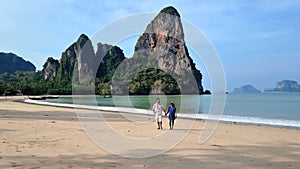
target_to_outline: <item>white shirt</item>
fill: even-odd
[[[162,115],[162,113],[164,109],[163,105],[155,103],[156,104],[154,104],[152,109],[156,116],[161,115]]]

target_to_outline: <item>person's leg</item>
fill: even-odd
[[[159,115],[159,120],[158,118],[159,124],[159,128],[162,129],[162,115]]]
[[[160,129],[160,123],[157,119],[157,123],[158,127],[157,129]]]
[[[170,130],[172,126],[171,121],[173,120],[169,120],[169,124]]]
[[[174,120],[172,120],[171,124],[172,128],[171,126],[172,130],[174,126]]]

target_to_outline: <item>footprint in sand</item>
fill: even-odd
[[[117,163],[110,163],[106,165],[109,167],[115,168],[121,165]]]
[[[22,165],[23,164],[18,164],[15,162],[11,162],[11,166],[15,168],[16,167],[21,167]]]

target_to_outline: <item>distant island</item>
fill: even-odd
[[[75,94],[81,94],[94,93],[98,95],[123,94],[141,95],[154,94],[210,94],[209,90],[204,90],[202,84],[202,74],[196,67],[194,62],[190,56],[184,38],[184,33],[180,15],[174,7],[170,6],[161,10],[158,14],[147,26],[146,30],[138,39],[135,46],[133,46],[134,53],[132,57],[126,58],[121,48],[113,45],[97,42],[95,50],[92,43],[87,35],[81,34],[78,39],[63,52],[59,60],[49,57],[46,61],[41,71],[36,71],[33,64],[12,53],[0,53],[0,94],[12,94],[21,93],[25,95],[31,95],[54,94],[62,95],[66,94],[71,95],[74,91],[74,86],[76,86]],[[121,68],[122,72],[117,70]],[[145,69],[140,70],[141,67]]]
[[[272,89],[265,89],[264,92],[300,92],[300,86],[297,81],[291,80],[284,80],[280,82],[278,82],[276,83],[276,87]]]
[[[239,88],[236,88],[231,92],[236,94],[251,93],[261,93],[261,91],[253,86],[249,84],[247,85],[245,85]]]
[[[297,81],[291,80],[283,80],[281,81],[276,83],[276,87],[275,88],[265,89],[263,92],[267,92],[265,93],[272,92],[300,92],[300,86]],[[252,93],[260,93],[263,91],[261,91],[253,86],[254,85],[247,84],[249,85],[245,85],[238,88],[235,88],[231,93],[235,94]]]

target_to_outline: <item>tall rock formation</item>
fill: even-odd
[[[157,63],[159,68],[164,71],[169,71],[173,72],[178,75],[182,74],[182,70],[191,70],[194,65],[190,57],[187,49],[185,45],[183,29],[180,16],[174,7],[167,7],[162,10],[151,22],[147,27],[144,34],[139,38],[135,47],[135,52],[139,52],[141,51],[149,55],[156,54],[158,58]]]
[[[72,82],[72,81],[74,77],[74,80],[81,84],[88,83],[92,83],[95,72],[93,72],[91,68],[93,67],[95,59],[95,56],[92,44],[90,40],[86,35],[82,34],[75,43],[74,43],[63,52],[60,61],[60,66],[58,71],[57,80],[59,81],[63,81]]]
[[[60,61],[50,58],[45,63],[42,70],[44,79],[54,81],[54,87],[57,92],[63,89],[62,93],[66,93],[70,94],[72,91],[72,86],[76,85],[79,90],[77,94],[87,93],[88,88],[93,88],[92,85],[95,85],[95,80],[102,85],[96,84],[97,91],[103,88],[104,82],[107,87],[111,81],[114,71],[117,67],[125,58],[123,51],[119,47],[106,44],[98,43],[96,54],[91,41],[86,35],[82,34],[78,39],[78,40],[68,47],[62,54]],[[82,90],[86,90],[86,91],[82,92]]]
[[[184,33],[182,24],[180,16],[178,12],[175,8],[170,6],[163,9],[160,12],[147,26],[145,31],[139,38],[135,46],[134,51],[134,56],[127,61],[127,66],[123,67],[124,71],[130,71],[128,75],[120,74],[118,78],[126,77],[132,80],[134,77],[133,73],[141,72],[143,68],[152,68],[161,70],[171,75],[177,82],[180,87],[185,90],[180,92],[186,93],[195,94],[203,92],[202,81],[202,75],[199,70],[196,69],[195,64],[189,54],[184,38]],[[156,79],[157,82],[160,79]]]
[[[42,72],[44,76],[44,79],[54,80],[57,74],[58,68],[59,70],[60,65],[59,61],[51,57],[49,57],[43,66]]]
[[[83,89],[87,86],[95,85],[96,91],[103,94],[112,86],[115,94],[163,94],[199,94],[203,93],[202,80],[202,74],[196,69],[195,64],[189,54],[184,38],[184,32],[179,13],[174,7],[166,7],[151,21],[144,32],[139,38],[134,49],[134,55],[130,58],[126,58],[119,47],[106,44],[98,43],[95,54],[91,40],[86,35],[82,34],[75,43],[74,43],[63,52],[60,61],[58,70],[50,61],[44,65],[44,77],[47,79],[54,79],[56,86],[72,88],[72,82],[79,85]]]
[[[99,43],[97,44],[98,48],[96,54],[96,56],[99,61],[100,58],[100,63],[97,70],[97,74],[96,77],[101,79],[104,83],[110,82],[115,70],[116,70],[118,66],[125,58],[125,56],[123,52],[119,47],[105,44]]]
[[[8,53],[0,52],[0,74],[5,73],[11,74],[16,72],[17,71],[36,71],[36,67],[30,62],[29,61],[25,61],[22,57],[20,57],[13,53]]]
[[[77,67],[79,84],[94,84],[94,82],[97,68],[96,70],[95,66],[96,62],[96,58],[92,43],[90,39],[85,35],[81,35],[78,40],[77,42],[79,43],[78,50],[74,50],[76,51],[77,65],[76,64]]]

